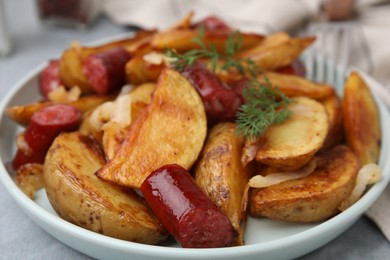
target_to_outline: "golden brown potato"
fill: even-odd
[[[244,245],[244,231],[246,220],[246,213],[243,204],[243,198],[246,186],[251,175],[250,167],[244,168],[240,161],[242,150],[243,140],[236,135],[236,131],[235,124],[231,123],[222,123],[216,125],[211,129],[204,148],[200,156],[195,169],[195,179],[198,184],[218,207],[227,215],[238,235],[235,241],[236,245]]]
[[[56,138],[47,155],[44,165],[44,182],[47,195],[51,204],[60,217],[70,222],[95,232],[105,235],[125,240],[149,244],[155,244],[165,239],[166,235],[159,222],[147,205],[133,190],[117,186],[99,179],[93,174],[106,163],[99,146],[89,138],[77,132],[63,134]]]
[[[130,130],[115,157],[111,160],[101,169],[97,172],[97,176],[105,180],[114,182],[126,186],[139,188],[146,177],[154,170],[164,165],[174,163],[178,164],[187,169],[193,165],[202,149],[207,130],[207,122],[202,100],[197,92],[190,83],[181,74],[173,70],[167,69],[162,72],[159,79],[150,104],[143,110],[135,122],[131,123]]]
[[[116,153],[124,139],[129,129],[130,125],[138,116],[142,110],[150,102],[152,93],[155,88],[155,84],[151,83],[145,83],[131,90],[130,92],[120,93],[114,101],[106,102],[97,107],[92,111],[86,113],[80,126],[79,131],[84,134],[92,137],[102,145],[107,160],[112,159]]]
[[[292,103],[288,106],[291,112],[291,116],[284,122],[278,125],[271,125],[264,135],[260,137],[256,157],[256,161],[279,168],[289,170],[297,169],[307,163],[322,146],[328,133],[328,118],[327,113],[323,105],[315,100],[304,97],[297,97],[292,99]]]
[[[340,145],[318,156],[317,161],[317,167],[314,172],[305,178],[287,181],[264,188],[251,190],[249,201],[249,211],[252,216],[261,217],[297,222],[311,222],[322,221],[333,216],[339,212],[338,207],[344,199],[348,197],[355,185],[357,173],[360,167],[358,159],[348,147]]]
[[[84,60],[90,55],[98,53],[109,49],[115,47],[122,46],[129,52],[133,55],[138,54],[138,52],[144,48],[144,47],[149,45],[149,42],[154,31],[140,31],[132,37],[116,41],[112,41],[106,44],[101,45],[94,47],[89,47],[81,46],[78,44],[73,44],[66,50],[62,54],[60,58],[60,65],[59,71],[61,79],[66,87],[70,87],[77,86],[81,89],[83,93],[93,93],[92,89],[88,82],[88,81],[83,72],[82,68]]]
[[[161,72],[166,66],[163,64],[155,65],[157,64],[152,64],[144,60],[143,54],[133,58],[126,64],[125,69],[126,79],[127,83],[136,85],[147,82],[156,82]]]
[[[116,106],[114,106],[111,114],[111,118],[102,126],[103,135],[102,136],[102,144],[107,160],[111,160],[115,155],[119,149],[121,144],[125,139],[130,127],[131,123],[134,122],[141,112],[150,102],[152,93],[155,88],[155,84],[150,83],[148,84],[144,84],[137,87],[132,91],[128,94],[128,98],[124,96],[123,100],[117,99]],[[128,104],[123,104],[123,103],[128,101]]]
[[[15,181],[18,186],[25,194],[31,198],[34,198],[36,190],[37,190],[44,187],[43,174],[43,166],[42,164],[34,163],[29,163],[22,165],[16,172],[15,177]]]
[[[183,28],[183,29],[172,30],[156,33],[153,38],[151,42],[151,46],[156,49],[163,50],[167,48],[173,49],[179,52],[185,52],[194,49],[198,49],[202,46],[192,40],[198,36],[198,31],[195,29],[187,29]],[[216,49],[220,52],[224,52],[226,47],[226,42],[232,32],[224,30],[218,30],[208,31],[204,31],[204,36],[203,41],[206,46],[214,45]],[[245,33],[241,33],[242,40],[242,44],[241,48],[245,49],[253,46],[260,42],[264,38],[262,35]]]
[[[296,38],[291,38],[284,40],[285,36],[281,35],[274,36],[274,39],[270,38],[267,42],[266,40],[264,45],[261,43],[247,50],[238,53],[237,57],[242,58],[249,58],[253,60],[257,65],[259,69],[266,70],[275,70],[286,66],[290,64],[299,57],[304,50],[314,42],[315,37]]]
[[[375,163],[378,161],[379,157],[381,136],[379,114],[376,103],[368,86],[357,72],[352,72],[349,76],[345,84],[343,101],[344,119],[344,127],[347,143],[362,162],[362,164]]]
[[[324,83],[317,83],[298,76],[279,73],[267,71],[264,75],[260,75],[257,77],[259,81],[265,83],[265,78],[268,78],[269,82],[274,86],[278,87],[286,96],[290,97],[303,96],[319,100],[327,97],[331,95],[335,92],[333,88],[329,85]]]
[[[25,105],[8,107],[6,111],[7,116],[22,126],[26,126],[30,121],[32,115],[41,108],[47,106],[52,105],[58,103],[51,101],[41,101],[34,103]],[[100,96],[93,95],[89,96],[80,97],[78,100],[65,102],[61,102],[75,107],[79,109],[83,112],[87,112],[88,110],[92,109],[105,102],[113,99],[115,96]]]
[[[342,142],[344,136],[343,127],[343,120],[342,101],[335,91],[333,94],[326,98],[321,100],[321,102],[324,106],[328,114],[329,124],[329,129],[328,134],[325,140],[322,150],[328,149]]]

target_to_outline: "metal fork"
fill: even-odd
[[[346,71],[349,65],[349,60],[351,52],[351,41],[352,31],[356,29],[356,25],[352,22],[335,22],[322,21],[310,23],[305,34],[310,35],[314,35],[317,37],[315,43],[304,52],[304,60],[307,70],[307,77],[312,80],[319,82],[326,82],[332,85],[338,89],[343,85],[345,79]]]

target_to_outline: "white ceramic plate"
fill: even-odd
[[[38,99],[38,74],[46,64],[42,64],[18,82],[3,100],[0,106],[0,151],[1,155],[0,176],[1,181],[11,195],[24,211],[43,229],[57,239],[71,247],[89,256],[100,259],[232,259],[292,259],[310,252],[322,246],[339,235],[353,224],[378,197],[384,189],[389,181],[390,175],[389,149],[390,145],[390,119],[388,111],[381,101],[377,99],[380,113],[382,136],[382,150],[379,164],[383,170],[383,179],[368,190],[364,196],[355,204],[347,210],[325,222],[313,224],[297,224],[265,219],[257,219],[249,218],[245,237],[247,245],[238,247],[214,249],[184,249],[175,244],[164,246],[154,246],[124,241],[112,238],[83,229],[59,218],[51,207],[43,190],[38,192],[35,200],[29,199],[15,184],[12,178],[13,172],[8,164],[12,159],[16,149],[15,144],[15,137],[22,129],[4,115],[5,109],[10,106],[30,103]],[[380,85],[375,80],[362,73],[369,85]]]

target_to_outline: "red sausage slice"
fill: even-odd
[[[175,164],[164,166],[152,172],[146,179],[141,186],[141,190],[145,199],[161,222],[164,227],[168,230],[183,247],[188,248],[210,248],[230,246],[234,240],[235,232],[228,218],[205,194],[197,185],[189,173],[182,167]]]
[[[32,155],[28,156],[19,149],[14,159],[13,164],[15,170],[22,165],[29,162],[43,163],[46,153],[56,136],[65,131],[73,131],[77,129],[81,120],[82,113],[76,108],[72,106],[63,104],[58,104],[50,106],[44,107],[33,114],[24,134],[25,141],[32,151]]]
[[[91,55],[87,57],[83,64],[83,72],[87,78],[89,83],[96,92],[98,94],[104,95],[113,92],[117,90],[125,84],[125,67],[126,63],[130,60],[130,55],[124,48],[119,46],[97,54]]]
[[[59,88],[62,84],[62,83],[59,72],[59,60],[51,60],[44,70],[40,73],[39,78],[39,88],[42,95],[47,99],[48,99],[48,94],[53,90]]]
[[[210,71],[200,62],[196,62],[193,66],[186,68],[182,73],[192,84],[196,88],[200,95],[204,104],[207,117],[209,123],[215,123],[223,121],[231,121],[235,119],[235,116],[239,108],[242,104],[242,100],[238,93],[237,93],[228,85],[223,82],[214,74]]]

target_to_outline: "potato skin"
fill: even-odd
[[[251,167],[243,167],[240,159],[242,154],[243,140],[236,135],[235,123],[221,123],[214,126],[211,130],[197,164],[195,168],[195,180],[202,189],[210,198],[228,217],[238,235],[235,241],[236,245],[244,245],[244,230],[247,216],[242,203],[247,183],[252,174]]]
[[[327,113],[322,104],[312,99],[304,97],[294,97],[288,107],[292,112],[290,118],[278,125],[272,125],[258,141],[256,157],[256,161],[268,165],[287,170],[294,170],[299,168],[306,164],[323,145],[328,131],[328,118]],[[249,150],[250,144],[247,148]]]
[[[127,189],[104,182],[97,178],[94,174],[105,162],[101,149],[93,140],[77,132],[65,133],[56,138],[47,155],[44,165],[44,182],[47,195],[51,204],[60,217],[72,223],[101,234],[125,240],[149,244],[155,244],[165,239],[167,235],[157,219],[139,196],[132,189]]]
[[[314,172],[305,178],[287,181],[261,189],[251,189],[249,201],[249,211],[252,216],[259,217],[263,217],[294,222],[314,222],[326,220],[339,212],[338,207],[341,203],[351,192],[355,185],[357,173],[360,167],[359,161],[352,151],[346,146],[342,145],[338,145],[332,149],[319,155],[317,159],[317,167]]]
[[[188,80],[183,77],[179,72],[169,69],[165,69],[161,74],[151,101],[148,106],[143,109],[138,117],[131,125],[128,133],[117,154],[101,169],[96,173],[99,178],[125,186],[136,188],[140,188],[142,183],[151,172],[160,167],[169,164],[175,163],[180,165],[188,170],[193,166],[199,155],[202,149],[207,132],[207,121],[203,103],[198,93]]]
[[[381,138],[379,112],[376,103],[368,86],[357,72],[351,72],[351,73],[346,82],[344,89],[343,105],[344,117],[344,127],[347,143],[362,162],[362,164],[375,163],[378,161],[380,152],[380,144]]]

